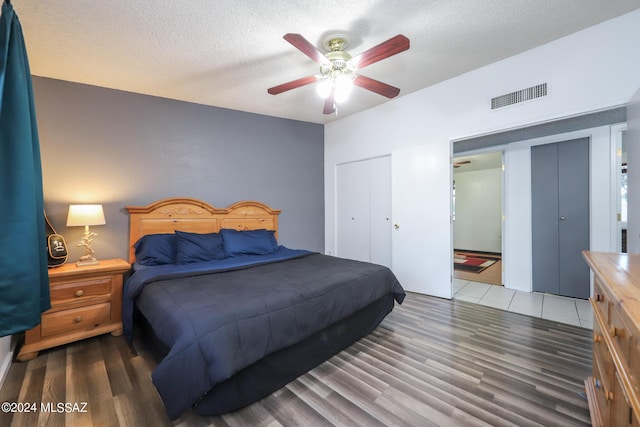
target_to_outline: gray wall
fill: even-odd
[[[281,209],[279,240],[284,246],[322,251],[324,247],[324,204],[323,171],[324,129],[322,125],[282,119],[44,78],[34,77],[33,81],[43,169],[45,209],[57,232],[64,236],[70,251],[70,261],[75,261],[84,251],[77,246],[82,234],[82,227],[65,227],[68,205],[75,203],[100,203],[104,206],[107,225],[91,228],[100,235],[92,242],[98,258],[128,257],[128,217],[124,207],[128,205],[145,205],[158,199],[172,197],[191,197],[200,199],[218,207],[225,207],[237,201],[251,199],[260,201],[276,209]]]

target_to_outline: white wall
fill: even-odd
[[[487,169],[475,171],[454,173],[456,189],[455,208],[455,219],[453,229],[453,248],[458,249],[502,253],[502,169]]]
[[[640,86],[640,55],[634,55],[640,35],[640,10],[638,10],[526,52],[419,91],[382,104],[375,108],[325,125],[325,250],[329,253],[335,249],[335,192],[334,169],[336,164],[392,153],[393,222],[400,227],[393,232],[393,269],[405,289],[447,298],[451,297],[452,251],[450,215],[451,211],[451,140],[491,133],[624,105]],[[493,111],[490,107],[490,98],[544,82],[548,83],[549,93],[546,97]]]

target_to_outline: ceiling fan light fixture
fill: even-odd
[[[287,33],[282,37],[288,42],[320,66],[320,74],[301,78],[269,88],[267,92],[273,96],[290,90],[314,83],[316,83],[316,92],[325,100],[323,114],[337,113],[337,103],[346,101],[350,94],[354,85],[367,90],[389,98],[394,98],[399,94],[400,89],[374,79],[358,74],[358,70],[372,64],[409,49],[410,43],[408,38],[400,34],[365,51],[354,57],[344,51],[349,43],[349,38],[345,35],[334,35],[327,38],[322,45],[327,52],[323,53],[301,35],[296,33]]]
[[[341,103],[346,101],[349,97],[353,88],[353,79],[348,75],[340,75],[334,79],[334,98],[337,103]]]
[[[331,78],[327,77],[320,77],[316,86],[316,92],[321,98],[325,99],[330,96],[333,89],[333,82]]]
[[[319,78],[316,87],[316,92],[321,98],[326,99],[333,94],[334,102],[341,103],[347,101],[352,91],[354,84],[353,86],[354,75],[337,75],[339,76],[331,77],[327,76]]]

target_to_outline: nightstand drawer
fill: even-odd
[[[80,308],[71,309],[43,315],[41,325],[41,336],[46,337],[78,329],[91,329],[98,326],[102,323],[109,322],[111,317],[111,303],[103,303]]]
[[[51,304],[53,306],[66,303],[75,300],[81,300],[85,298],[102,295],[110,295],[112,287],[112,276],[106,276],[88,280],[82,280],[60,283],[53,283],[50,290]]]
[[[41,350],[107,333],[117,336],[122,335],[122,298],[123,276],[130,268],[130,264],[120,258],[119,259],[101,260],[96,264],[82,267],[69,263],[48,270],[51,308],[42,314],[40,324],[25,332],[24,342],[17,357],[21,362],[35,358]]]

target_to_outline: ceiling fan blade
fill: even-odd
[[[462,161],[455,161],[453,162],[453,166],[454,168],[458,168],[465,164],[469,164],[472,162],[469,160],[466,160]]]
[[[314,61],[320,64],[326,64],[331,63],[322,52],[305,39],[302,35],[294,33],[288,33],[283,36],[283,38],[295,47]]]
[[[357,86],[379,94],[388,98],[392,98],[396,97],[400,93],[400,89],[395,87],[371,78],[359,75],[354,79],[353,83]]]
[[[303,86],[316,82],[317,78],[314,76],[308,76],[295,80],[276,86],[270,88],[266,91],[270,94],[275,95]]]
[[[403,35],[398,35],[390,39],[363,52],[351,59],[350,61],[359,68],[362,68],[391,56],[395,55],[409,49],[410,45],[409,39]]]
[[[332,114],[336,111],[335,106],[335,102],[333,94],[330,94],[325,100],[323,111],[323,114],[328,115],[328,114]]]

